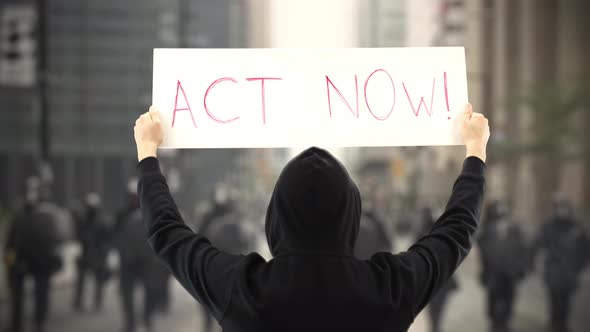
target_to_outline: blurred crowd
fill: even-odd
[[[169,313],[171,300],[170,286],[172,281],[168,272],[157,260],[147,243],[136,190],[137,180],[129,179],[126,199],[117,211],[105,211],[98,193],[88,193],[80,206],[72,208],[60,207],[51,200],[50,185],[33,176],[26,183],[26,196],[22,207],[5,216],[10,219],[4,246],[4,262],[9,287],[10,331],[23,331],[24,317],[32,317],[34,331],[44,331],[50,314],[52,277],[62,269],[64,264],[60,248],[68,239],[65,223],[73,225],[73,237],[80,249],[75,264],[75,275],[70,285],[74,290],[71,307],[74,312],[88,311],[98,313],[103,310],[104,286],[109,281],[117,282],[124,331],[136,331],[139,326],[148,331],[152,331],[154,316]],[[510,332],[513,308],[521,281],[530,273],[541,270],[549,302],[546,322],[550,331],[566,332],[574,294],[579,285],[579,279],[590,258],[590,241],[569,201],[557,193],[553,202],[552,213],[530,236],[512,216],[509,206],[501,200],[492,200],[485,208],[476,244],[480,258],[479,281],[485,293],[490,332]],[[193,229],[206,235],[215,246],[232,253],[265,252],[264,207],[246,207],[237,197],[236,190],[221,182],[213,188],[209,201],[198,204],[191,215],[184,215]],[[355,255],[361,259],[369,259],[375,252],[396,250],[396,238],[407,236],[413,241],[419,239],[435,221],[440,207],[424,206],[400,219],[393,231],[386,220],[389,216],[365,196]],[[441,332],[449,297],[461,287],[458,279],[454,277],[429,305],[427,311],[432,332]],[[195,312],[201,311],[203,326],[195,327],[195,331],[212,331],[215,320],[195,302]],[[26,279],[31,279],[34,285],[30,301],[24,286]],[[35,304],[32,315],[24,314],[25,299]],[[91,308],[84,307],[85,297],[90,297]],[[87,295],[90,282],[95,293]],[[143,293],[141,297],[134,296],[137,291]]]

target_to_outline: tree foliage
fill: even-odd
[[[507,137],[503,140],[492,144],[492,148],[498,158],[509,158],[515,155],[527,155],[539,156],[543,155],[562,160],[581,160],[584,156],[585,144],[590,144],[585,137],[585,126],[580,122],[589,115],[584,113],[590,112],[590,94],[588,80],[571,88],[556,86],[547,86],[532,90],[528,93],[516,95],[508,100],[506,104],[507,110],[513,119],[517,119],[520,111],[532,112],[533,122],[530,134],[517,133]]]

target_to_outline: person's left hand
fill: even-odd
[[[134,130],[134,135],[137,147],[138,161],[140,161],[148,157],[157,157],[157,150],[163,140],[163,131],[159,113],[155,107],[151,106],[148,112],[144,113],[136,120]]]

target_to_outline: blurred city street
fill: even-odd
[[[209,240],[215,247],[232,254],[254,252],[271,259],[269,224],[287,225],[287,218],[273,218],[268,208],[285,165],[309,145],[326,149],[345,166],[360,195],[359,235],[353,247],[359,260],[381,251],[402,251],[428,232],[445,210],[455,180],[465,162],[467,144],[449,145],[442,140],[424,145],[415,139],[442,133],[459,137],[457,127],[450,131],[452,100],[459,97],[489,121],[490,134],[477,149],[485,164],[485,196],[477,201],[481,206],[478,229],[468,225],[473,248],[451,283],[430,283],[451,293],[429,299],[432,306],[417,317],[409,332],[590,332],[590,134],[589,0],[191,0],[0,0],[0,177],[0,332],[52,332],[137,331],[124,314],[133,286],[145,284],[149,313],[166,303],[166,272],[146,242],[144,211],[140,207],[138,183],[141,179],[134,121],[152,105],[173,118],[169,126],[193,148],[162,147],[156,157],[178,211],[187,226]],[[168,312],[155,312],[153,332],[206,332],[206,320],[198,303],[172,278]],[[263,80],[293,81],[315,91],[315,84],[283,74],[305,70],[320,73],[317,98],[310,98],[298,88],[273,90]],[[392,59],[386,52],[410,50],[438,52],[439,47],[460,52],[446,59],[427,52],[425,57]],[[291,122],[288,107],[294,115],[322,114],[329,125],[310,135],[312,121]],[[254,52],[292,48],[292,57],[251,63]],[[325,137],[338,142],[331,128],[358,143],[368,137],[378,144],[323,146]],[[246,136],[260,136],[273,143],[287,137],[307,144],[279,144],[276,148],[248,144]],[[455,59],[467,94],[463,99],[450,85]],[[103,310],[92,311],[95,280],[104,281]],[[136,287],[136,319],[142,332],[143,287]],[[359,51],[382,52],[385,60],[363,56],[347,58],[346,53]],[[210,88],[235,76],[241,85],[229,85],[209,97]],[[430,329],[430,314],[443,311],[442,330]],[[156,55],[163,49],[190,55],[182,61]],[[83,311],[75,310],[82,279],[86,278]],[[389,133],[413,139],[398,146],[387,141]],[[194,149],[192,142],[218,142],[227,144]],[[345,285],[342,294],[383,295],[388,292],[353,292]],[[323,208],[331,193],[318,195],[313,204]],[[371,86],[371,100],[366,96],[370,76],[383,70]],[[427,274],[434,280],[442,273],[430,264]],[[340,50],[324,60],[318,49]],[[24,304],[25,329],[19,329],[19,313]],[[392,115],[386,123],[376,115],[382,109]],[[422,301],[420,293],[395,300]],[[273,121],[283,123],[289,131],[273,128]],[[368,256],[356,252],[368,244]],[[511,331],[505,324],[512,312]],[[241,55],[224,58],[232,50]],[[191,283],[209,280],[190,277]],[[405,82],[407,76],[423,83]],[[168,101],[158,106],[158,95]],[[410,313],[415,303],[402,308]],[[291,100],[310,102],[301,106]],[[331,187],[326,184],[308,192]]]
[[[120,300],[117,290],[118,285],[116,279],[111,280],[105,290],[105,301],[103,310],[99,312],[92,311],[89,301],[93,290],[91,282],[87,290],[86,311],[81,315],[72,310],[73,287],[68,283],[67,276],[62,276],[63,280],[58,280],[58,285],[53,291],[51,314],[47,332],[70,331],[96,332],[103,331],[120,331],[122,326],[122,317]],[[444,331],[468,332],[475,331],[488,331],[487,320],[485,314],[485,300],[483,291],[477,280],[478,262],[477,250],[475,249],[459,270],[460,289],[452,295],[444,319]],[[549,331],[546,327],[546,306],[544,288],[537,272],[526,278],[519,290],[516,302],[513,324],[513,332],[540,332]],[[154,332],[167,331],[190,332],[202,331],[203,322],[198,305],[176,281],[172,281],[172,305],[168,314],[157,315]],[[590,321],[583,304],[590,302],[590,270],[582,278],[582,286],[577,293],[571,319],[573,332],[584,332]],[[416,320],[408,332],[428,332],[428,320],[425,311]],[[0,312],[0,322],[7,322],[7,302],[3,299]],[[29,302],[27,306],[28,317],[26,321],[30,321],[32,309]],[[141,292],[139,291],[136,298],[141,303]],[[139,305],[136,311],[141,312]]]

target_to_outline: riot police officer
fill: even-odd
[[[31,277],[34,283],[34,316],[33,320],[35,331],[44,331],[49,310],[50,300],[50,282],[51,276],[61,269],[63,264],[59,251],[59,247],[63,240],[58,227],[59,212],[56,206],[50,202],[48,188],[38,177],[32,177],[27,180],[26,201],[21,210],[12,221],[7,237],[5,252],[8,271],[12,313],[11,318],[11,331],[18,332],[22,330],[24,299],[24,287],[25,279]]]
[[[89,193],[86,197],[84,210],[81,215],[76,218],[76,235],[81,247],[81,254],[77,262],[77,266],[76,287],[74,295],[74,309],[80,312],[83,308],[83,295],[88,273],[93,276],[95,284],[94,291],[94,309],[98,311],[102,308],[103,291],[104,285],[110,275],[107,263],[107,256],[111,244],[110,241],[111,235],[107,217],[103,212],[101,208],[101,199],[99,195],[95,193]]]
[[[132,179],[129,185],[126,203],[117,215],[114,232],[115,236],[115,247],[118,251],[120,260],[119,281],[119,289],[123,307],[124,321],[124,332],[134,332],[138,326],[135,311],[134,293],[137,287],[141,287],[143,291],[143,311],[142,320],[147,331],[151,331],[153,327],[153,320],[161,300],[162,284],[168,281],[168,271],[157,259],[153,254],[145,237],[145,230],[139,205],[138,197],[134,190],[136,181]]]
[[[571,307],[572,297],[578,286],[578,280],[582,271],[587,264],[590,247],[588,236],[578,224],[576,220],[570,203],[561,196],[556,196],[553,205],[553,215],[542,226],[536,242],[536,248],[545,253],[544,266],[544,280],[547,287],[550,311],[549,315],[552,332],[568,332],[568,319]]]
[[[378,252],[392,252],[392,242],[391,242],[385,227],[384,223],[375,211],[369,206],[362,208],[359,232],[354,250],[354,255],[359,259],[369,259],[374,254]]]
[[[212,191],[211,206],[201,218],[200,225],[197,226],[199,232],[205,235],[211,242],[216,247],[226,252],[236,254],[245,254],[254,249],[254,237],[248,229],[245,216],[236,204],[230,188],[224,183],[217,183]],[[201,306],[204,322],[204,331],[209,332],[213,327],[214,318]]]
[[[478,242],[481,256],[481,276],[480,280],[487,293],[487,311],[491,325],[491,331],[498,332],[510,331],[510,323],[513,311],[513,304],[515,299],[518,283],[522,280],[529,269],[530,261],[529,249],[527,245],[521,228],[512,220],[507,206],[502,201],[494,201],[487,208]]]

